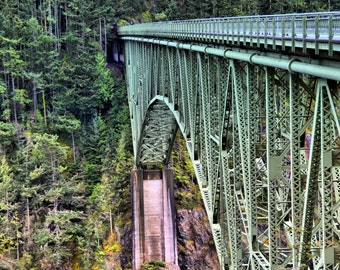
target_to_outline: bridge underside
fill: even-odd
[[[177,124],[174,116],[165,103],[158,100],[154,100],[150,105],[146,113],[142,127],[141,131],[142,133],[141,140],[138,145],[138,150],[140,154],[136,160],[136,163],[139,164],[157,165],[167,163],[170,157],[171,146],[173,142],[176,132],[177,128]]]
[[[297,61],[281,55],[266,55],[252,51],[237,51],[234,55],[245,55],[228,58],[225,53],[217,53],[214,48],[193,50],[194,46],[164,46],[160,41],[148,42],[127,40],[124,45],[136,164],[138,168],[158,164],[168,164],[173,141],[178,126],[185,138],[205,204],[222,268],[235,269],[338,269],[340,259],[339,232],[340,212],[340,176],[338,102],[339,82],[334,77],[316,76],[314,68],[320,67],[320,71],[332,69],[310,59],[301,57]],[[255,54],[268,59],[268,64],[256,64]],[[305,65],[305,71],[297,72],[295,66]]]

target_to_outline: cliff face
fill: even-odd
[[[178,256],[179,265],[181,269],[203,270],[220,269],[217,253],[215,248],[211,231],[207,217],[204,209],[200,208],[196,208],[192,210],[184,209],[177,211],[177,234]]]
[[[177,247],[179,268],[183,270],[216,270],[220,269],[219,263],[216,250],[214,244],[211,230],[205,210],[200,206],[198,206],[193,209],[181,209],[176,212]],[[107,262],[107,269],[115,269],[115,267],[119,267],[122,269],[131,269],[132,255],[132,238],[133,234],[131,224],[127,224],[121,229],[117,227],[115,228],[118,238],[119,243],[122,248],[118,258],[112,263]],[[172,269],[169,265],[167,269]]]
[[[120,260],[119,266],[123,269],[131,269],[132,261],[132,243],[133,231],[132,224],[128,224],[124,226],[120,235],[120,244],[122,247],[122,251],[119,258]],[[115,269],[119,269],[118,267],[116,268],[112,268]]]
[[[218,258],[211,230],[207,216],[203,206],[203,201],[195,176],[194,170],[188,153],[183,138],[178,135],[174,145],[172,154],[174,173],[175,177],[174,188],[175,201],[177,210],[176,213],[177,237],[178,262],[181,269],[194,270],[214,270],[220,269]]]

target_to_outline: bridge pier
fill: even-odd
[[[133,242],[133,270],[140,270],[143,263],[157,260],[165,262],[171,269],[177,269],[177,251],[175,221],[175,213],[173,187],[173,169],[166,169],[160,170],[148,170],[136,169],[132,170],[131,178],[132,184],[133,208],[133,225],[134,229]]]

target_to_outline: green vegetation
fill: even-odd
[[[172,158],[172,166],[174,170],[175,184],[175,195],[176,205],[177,209],[193,209],[202,207],[202,198],[196,180],[193,166],[186,148],[184,139],[178,133],[173,147]]]
[[[121,246],[117,235],[130,221],[129,213],[130,203],[129,177],[132,160],[126,91],[125,84],[113,76],[105,60],[105,53],[110,36],[110,30],[117,19],[111,1],[56,1],[32,1],[4,0],[0,7],[0,185],[0,268],[5,269],[59,269],[67,267],[74,269],[103,269],[104,262],[112,268],[120,265],[119,253],[131,253]]]
[[[112,38],[111,34],[114,24],[175,19],[273,13],[322,11],[340,9],[339,1],[274,0],[270,1],[254,0],[248,1],[148,0],[129,1],[104,0],[2,0],[0,7],[0,269],[127,269],[131,263],[129,245],[120,245],[120,238],[130,224],[130,196],[129,179],[133,161],[126,88],[122,79],[113,77],[114,68],[108,68],[106,59],[108,44]],[[173,162],[181,165],[175,168],[178,188],[177,197],[182,208],[194,208],[200,204],[201,198],[193,180],[193,171],[190,161],[183,158],[183,143],[176,147]]]
[[[150,261],[152,262],[143,263],[142,265],[142,269],[145,270],[154,270],[165,269],[163,268],[167,265],[162,261]]]

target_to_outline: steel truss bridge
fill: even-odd
[[[222,269],[340,269],[340,145],[339,104],[340,82],[340,12],[300,14],[207,19],[141,24],[120,27],[118,33],[124,43],[126,68],[136,167],[145,167],[169,163],[172,146],[178,127],[184,137],[194,167],[209,219]]]

